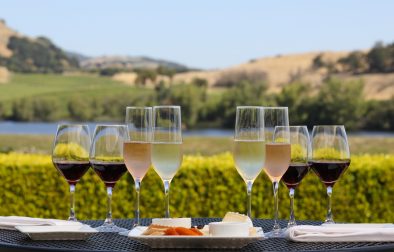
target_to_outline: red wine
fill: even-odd
[[[101,179],[105,184],[108,187],[114,187],[117,181],[126,173],[127,169],[124,163],[125,162],[92,162],[91,164],[93,168],[96,173]]]
[[[71,161],[66,160],[62,161],[57,161],[53,162],[55,166],[58,170],[66,179],[70,185],[75,185],[80,179],[87,171],[89,169],[90,165],[89,161]]]
[[[324,160],[320,161],[311,161],[311,166],[314,171],[316,174],[320,179],[327,187],[330,186],[332,187],[337,181],[343,172],[347,169],[350,164],[350,160],[336,161],[329,161]]]
[[[301,163],[290,163],[289,167],[281,179],[288,188],[291,189],[291,188],[295,189],[308,172],[309,170],[309,164]]]

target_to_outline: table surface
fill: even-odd
[[[33,241],[25,235],[17,231],[0,230],[0,251],[70,251],[137,251],[153,251],[149,247],[125,237],[117,234],[105,233],[97,233],[86,241]],[[394,243],[369,242],[355,243],[300,243],[290,242],[284,239],[268,239],[251,244],[238,251],[394,251]],[[273,224],[273,220],[254,219],[254,225],[262,227],[265,232],[269,232]],[[213,221],[219,221],[222,219],[216,218],[192,218],[193,225],[197,225],[206,224]],[[133,223],[133,219],[122,219],[120,220],[114,220],[116,224],[122,227],[130,229]],[[82,221],[94,227],[101,225],[103,221]],[[318,225],[322,222],[310,221],[298,221],[298,224]],[[142,225],[148,225],[151,223],[151,219],[142,219]],[[287,221],[280,221],[280,225],[285,228]],[[174,251],[185,251],[183,248]],[[167,249],[158,251],[171,251]],[[213,250],[216,251],[227,251],[225,250]],[[187,251],[196,251],[188,249]]]

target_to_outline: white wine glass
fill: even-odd
[[[151,158],[154,170],[155,170],[162,180],[164,185],[165,201],[165,217],[168,218],[170,217],[169,203],[170,183],[180,167],[183,159],[182,150],[182,137],[181,114],[181,110],[180,106],[153,106],[152,151]]]
[[[152,112],[152,107],[126,107],[126,117],[125,121],[127,126],[130,139],[126,142],[124,144],[123,152],[125,164],[129,172],[132,176],[134,180],[136,194],[135,213],[135,217],[134,226],[140,226],[140,189],[141,183],[151,165],[151,158]]]
[[[84,174],[87,172],[90,167],[89,156],[89,151],[91,143],[91,139],[89,129],[87,125],[71,124],[60,124],[58,127],[52,150],[52,161],[54,165],[67,181],[69,185],[70,193],[70,208],[68,221],[77,221],[75,210],[75,191],[76,185]]]
[[[253,183],[264,167],[265,157],[264,124],[264,111],[262,107],[252,106],[238,106],[236,110],[235,135],[234,138],[235,145],[234,146],[234,159],[237,171],[246,183],[247,195],[247,214],[251,219],[251,200]]]
[[[264,107],[264,127],[266,146],[266,160],[264,170],[273,184],[274,204],[274,223],[272,231],[267,234],[268,237],[281,237],[282,234],[280,226],[278,222],[278,197],[279,183],[282,177],[288,168],[290,163],[291,154],[290,137],[289,130],[288,107]],[[280,135],[275,135],[275,131],[278,126],[285,126]]]
[[[309,171],[309,161],[311,153],[311,150],[309,134],[307,126],[289,126],[290,132],[291,156],[291,161],[289,167],[285,173],[282,177],[281,181],[286,185],[289,190],[290,204],[290,218],[287,226],[288,228],[296,225],[296,222],[294,212],[294,198],[295,190]],[[278,126],[275,131],[276,138],[280,137],[283,134],[288,134],[286,126]]]
[[[331,199],[333,187],[340,177],[346,171],[350,164],[350,153],[348,141],[344,125],[319,125],[313,127],[312,136],[312,157],[310,163],[312,169],[324,184],[326,187],[328,198],[327,213],[325,223],[329,224],[334,223],[331,207]]]
[[[90,162],[94,171],[105,184],[107,191],[107,216],[102,226],[95,228],[100,232],[118,233],[127,231],[127,229],[116,226],[112,219],[112,193],[116,183],[127,171],[124,161],[123,154],[123,148],[124,142],[128,141],[128,136],[127,127],[124,125],[97,125],[94,133],[93,140],[90,151]]]

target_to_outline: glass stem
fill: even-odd
[[[104,224],[111,224],[113,223],[112,218],[112,187],[107,187],[107,214],[106,218],[104,222]]]
[[[165,218],[170,218],[169,201],[170,185],[171,181],[169,180],[165,180],[163,181],[164,183],[165,202]]]
[[[294,199],[295,189],[291,188],[289,193],[290,201],[290,218],[288,223],[288,227],[295,226],[296,224],[294,212]]]
[[[248,180],[246,185],[247,189],[247,215],[250,219],[251,217],[251,203],[252,191],[253,181]]]
[[[333,216],[331,208],[332,202],[331,204],[332,194],[332,190],[333,190],[332,186],[328,186],[327,188],[328,202],[327,210],[327,214],[325,222],[326,223],[332,224],[335,223],[333,219]]]
[[[280,226],[278,222],[278,196],[279,182],[275,182],[277,181],[273,182],[274,201],[274,221],[273,232],[275,233],[279,233],[280,231]]]
[[[139,226],[140,224],[140,208],[139,210],[140,202],[140,187],[141,181],[140,179],[136,179],[135,182],[136,197],[135,210],[135,221],[134,226]]]
[[[70,185],[70,211],[68,220],[71,221],[77,221],[75,213],[75,185]]]

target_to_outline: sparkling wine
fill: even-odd
[[[344,171],[347,169],[350,164],[350,160],[336,161],[319,160],[315,161],[311,161],[311,166],[313,170],[320,179],[327,187],[329,186],[333,187],[336,182]]]
[[[89,161],[71,161],[65,160],[63,161],[57,161],[53,162],[55,166],[64,177],[66,178],[67,182],[71,185],[75,185],[80,179],[87,171],[90,167],[90,165]]]
[[[152,163],[155,170],[162,179],[163,180],[171,180],[175,175],[181,164],[182,160],[182,152],[181,147],[183,146],[179,143],[152,143]]]
[[[290,163],[289,167],[281,179],[286,186],[290,189],[295,189],[308,172],[309,170],[309,164],[303,163]]]
[[[101,179],[105,184],[108,187],[114,187],[117,181],[126,173],[127,169],[124,163],[125,162],[103,162],[98,161],[94,162],[90,162],[94,170]]]
[[[246,141],[236,140],[235,143],[234,154],[234,158],[237,170],[242,177],[245,181],[254,181],[264,167],[266,150],[265,149],[265,141]]]
[[[142,180],[146,174],[151,164],[151,144],[144,142],[125,142],[123,150],[124,152],[124,158],[125,164],[128,170],[135,180],[137,179]]]
[[[266,160],[264,169],[271,181],[275,181],[279,182],[283,175],[289,167],[291,156],[291,145],[286,143],[270,143],[266,145]]]

